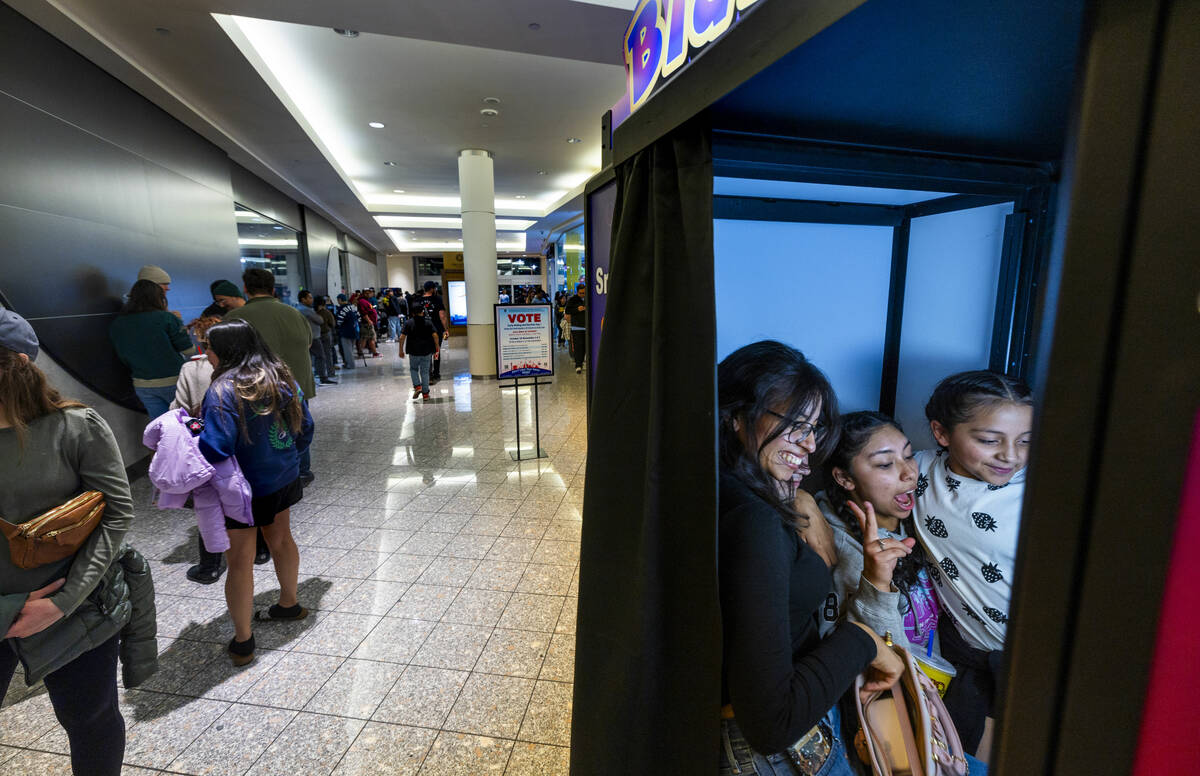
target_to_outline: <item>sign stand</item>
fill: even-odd
[[[493,310],[496,335],[496,360],[499,380],[513,379],[516,416],[516,450],[509,452],[514,461],[530,460],[549,457],[540,446],[540,412],[538,387],[544,383],[539,378],[554,375],[553,323],[551,306],[547,304],[527,305],[495,304]],[[520,391],[522,377],[532,377],[533,381],[523,384],[533,389],[535,438],[532,455],[525,454],[521,446]]]
[[[529,460],[548,457],[547,453],[540,447],[540,412],[538,396],[538,386],[544,384],[535,377],[532,383],[525,383],[526,387],[532,385],[534,400],[534,423],[535,427],[534,456],[522,455],[520,432],[521,425],[520,418],[520,410],[519,389],[521,385],[518,379],[514,378],[514,389],[516,417],[516,449],[510,452],[511,458],[516,461]]]

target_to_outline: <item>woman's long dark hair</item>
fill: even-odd
[[[208,347],[217,357],[220,363],[213,372],[211,388],[219,393],[232,390],[238,400],[239,419],[243,434],[249,442],[244,409],[248,404],[255,415],[271,415],[277,420],[284,420],[294,435],[299,433],[304,422],[298,387],[288,367],[276,357],[251,324],[237,319],[212,326],[207,332]]]
[[[853,537],[862,545],[863,535],[858,520],[848,507],[849,495],[837,482],[832,472],[836,467],[849,476],[853,459],[864,449],[874,434],[881,429],[891,427],[903,434],[903,430],[899,423],[885,414],[871,411],[859,411],[843,415],[841,419],[841,437],[825,464],[829,498]],[[911,610],[910,588],[918,585],[918,576],[928,563],[928,559],[920,542],[914,545],[912,553],[899,559],[894,569],[892,582],[905,597]],[[912,515],[901,521],[908,536],[916,536]]]
[[[28,425],[35,420],[52,412],[73,408],[83,408],[87,405],[65,398],[49,383],[44,374],[31,360],[8,348],[0,346],[0,405],[8,422],[15,430],[19,446],[23,448],[27,437]]]
[[[819,404],[818,424],[821,430],[816,439],[816,451],[810,456],[810,467],[816,469],[837,443],[839,427],[836,396],[825,375],[797,350],[778,341],[765,340],[742,347],[730,354],[718,365],[719,465],[773,506],[786,524],[801,529],[807,527],[809,521],[793,506],[794,492],[781,499],[776,480],[763,470],[759,457],[763,448],[786,431],[791,422],[771,416],[772,411],[794,418],[805,417]],[[756,438],[763,418],[771,418],[771,430],[761,439]]]
[[[121,315],[128,314],[155,311],[167,311],[166,295],[161,286],[153,281],[143,279],[135,282],[131,288],[126,302],[120,312]]]

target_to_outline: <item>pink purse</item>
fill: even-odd
[[[966,776],[967,762],[958,733],[932,680],[919,669],[908,652],[887,639],[887,643],[905,663],[905,671],[891,689],[871,694],[864,701],[860,692],[865,678],[860,674],[855,683],[855,701],[860,727],[855,739],[855,747],[860,759],[871,767],[873,776]]]

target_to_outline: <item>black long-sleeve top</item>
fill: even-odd
[[[778,752],[794,743],[821,719],[875,657],[875,643],[860,627],[843,622],[822,641],[818,629],[820,610],[832,584],[831,574],[818,554],[802,542],[794,529],[784,524],[778,512],[731,474],[723,472],[720,479],[719,510],[719,579],[724,641],[722,703],[732,704],[738,724],[750,745],[763,754]]]

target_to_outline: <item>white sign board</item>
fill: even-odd
[[[553,375],[553,318],[551,305],[508,305],[496,304],[494,308],[498,378],[505,379]]]

